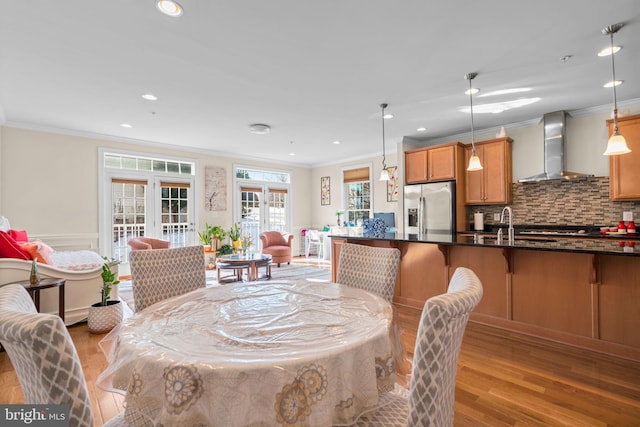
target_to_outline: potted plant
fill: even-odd
[[[104,333],[108,332],[121,322],[123,317],[123,308],[120,300],[110,300],[110,294],[113,286],[117,286],[120,282],[117,278],[117,261],[110,261],[105,257],[103,257],[105,261],[102,266],[102,271],[101,275],[103,283],[101,290],[101,301],[94,304],[89,307],[88,318],[88,328],[90,333]]]
[[[233,250],[231,246],[228,244],[223,244],[217,252],[217,254],[218,256],[227,255],[233,254]]]
[[[212,236],[211,231],[211,226],[210,226],[206,223],[205,222],[205,227],[203,231],[202,232],[198,232],[198,236],[201,243],[203,244],[205,252],[210,252],[211,250],[211,240]]]
[[[340,226],[341,224],[341,222],[340,217],[345,213],[343,211],[339,210],[337,212],[336,210],[337,221],[337,225]]]
[[[212,244],[211,248],[213,252],[216,252],[218,248],[218,242],[221,242],[226,236],[226,231],[220,226],[213,226],[210,228],[210,232],[212,237]]]
[[[232,227],[230,229],[228,233],[231,242],[232,248],[233,246],[234,251],[238,252],[241,246],[241,235],[240,230],[237,223],[234,223]]]

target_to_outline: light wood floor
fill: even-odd
[[[640,426],[640,364],[513,333],[469,322],[463,342],[459,362],[456,389],[455,426]],[[106,361],[97,344],[104,335],[89,334],[85,323],[69,329],[81,359],[88,384],[97,425],[123,411],[121,396],[98,389],[95,385],[96,378],[106,366]],[[0,355],[0,403],[22,403],[24,398],[8,356],[3,351]],[[414,349],[419,310],[397,307],[399,322],[403,331],[403,345],[408,353]]]

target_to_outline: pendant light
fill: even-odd
[[[384,127],[385,113],[385,108],[389,105],[383,102],[380,106],[382,111],[381,115],[382,119],[382,134],[383,152],[382,169],[379,180],[382,181],[389,181],[390,179],[389,173],[388,173],[386,164],[385,141],[385,131]]]
[[[602,33],[610,36],[611,50],[611,59],[613,80],[613,95],[614,107],[613,111],[614,117],[614,124],[613,133],[608,141],[606,150],[602,155],[617,155],[629,153],[631,151],[627,145],[624,137],[618,132],[618,113],[617,109],[616,86],[614,55],[614,50],[613,35],[622,28],[625,24],[619,23],[603,28]]]
[[[475,143],[474,138],[474,126],[473,111],[472,90],[472,86],[471,82],[477,75],[477,73],[469,73],[464,76],[469,82],[470,111],[471,119],[471,135],[472,151],[467,170],[472,171],[483,170],[480,160],[476,153]]]

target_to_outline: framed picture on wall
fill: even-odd
[[[393,166],[393,167],[386,168],[390,178],[387,184],[387,201],[393,201],[398,202],[398,185],[397,166]]]
[[[331,202],[330,197],[330,177],[328,176],[324,176],[326,177],[321,177],[321,205],[330,205]]]

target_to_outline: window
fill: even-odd
[[[370,166],[366,166],[343,171],[343,176],[345,204],[346,208],[345,213],[345,221],[349,224],[356,224],[359,219],[363,219],[371,217],[371,207],[372,203],[371,196]]]

